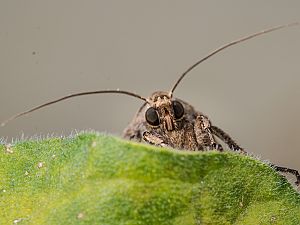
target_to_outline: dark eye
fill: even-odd
[[[175,117],[176,119],[180,119],[184,114],[184,109],[183,105],[179,102],[177,101],[173,101],[172,104],[174,112]]]
[[[145,114],[146,121],[151,125],[154,126],[158,126],[159,124],[159,119],[157,111],[152,107],[151,107],[149,108],[148,108]]]

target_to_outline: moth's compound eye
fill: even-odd
[[[184,108],[182,104],[178,101],[173,101],[172,104],[174,112],[175,118],[178,119],[182,118],[182,117],[184,114]]]
[[[158,126],[159,124],[159,119],[157,111],[152,107],[151,107],[149,108],[148,108],[145,114],[146,121],[151,125],[154,126]]]

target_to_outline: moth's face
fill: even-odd
[[[146,110],[145,114],[145,118],[148,124],[153,127],[161,127],[161,128],[166,130],[171,131],[178,128],[178,124],[179,122],[183,117],[185,113],[185,111],[183,105],[180,101],[170,99],[168,93],[164,92],[154,92],[149,99],[150,105],[150,107]]]

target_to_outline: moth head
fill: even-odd
[[[145,118],[148,124],[153,127],[160,127],[164,129],[165,130],[171,131],[175,129],[178,129],[179,125],[179,122],[183,119],[185,111],[183,105],[179,100],[175,100],[171,98],[167,92],[156,92],[151,95],[149,99],[148,98],[149,107],[145,112]]]

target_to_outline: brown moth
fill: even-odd
[[[144,141],[147,143],[163,147],[169,147],[182,150],[199,151],[211,150],[215,149],[223,152],[223,147],[216,139],[216,137],[226,144],[231,150],[246,154],[246,151],[239,146],[228,134],[221,129],[211,123],[208,117],[202,113],[194,109],[191,105],[184,101],[173,97],[173,92],[184,77],[193,69],[201,63],[219,52],[231,46],[263,34],[287,27],[299,25],[300,23],[298,22],[275,27],[255,33],[228,43],[216,49],[187,69],[179,78],[169,92],[159,91],[154,92],[148,99],[130,91],[114,90],[102,90],[98,91],[82,92],[69,95],[63,97],[38,106],[13,116],[1,124],[2,127],[8,122],[22,116],[30,113],[39,109],[64,100],[71,98],[85,95],[111,93],[124,94],[143,100],[144,104],[140,108],[130,124],[124,129],[123,138],[140,142]],[[299,185],[300,181],[300,176],[297,170],[287,168],[270,164],[274,169],[281,172],[287,172],[296,175],[296,184]]]

